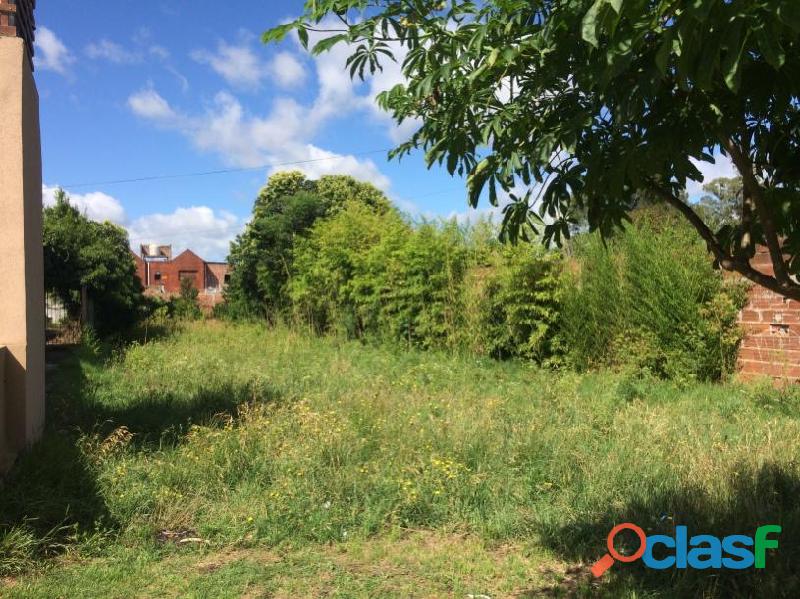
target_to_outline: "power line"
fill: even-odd
[[[321,158],[290,162],[266,164],[253,167],[246,167],[214,170],[190,173],[176,174],[155,175],[132,178],[102,181],[70,184],[63,185],[63,187],[71,189],[87,187],[112,185],[133,183],[182,178],[186,178],[242,172],[264,170],[270,168],[290,166],[295,166],[343,158],[340,156],[329,156]],[[365,156],[380,153],[389,152],[391,148],[374,150],[350,154],[350,156]]]
[[[222,234],[221,227],[211,227],[196,229],[183,229],[170,234],[174,237],[181,237],[187,235],[194,235],[217,232]],[[463,192],[463,188],[453,188],[451,189],[445,189],[418,195],[408,201],[413,203],[420,199],[445,194]],[[146,237],[130,237],[128,242],[132,243],[136,241],[145,241],[153,239],[153,235]],[[238,222],[236,226],[246,225],[246,223]]]

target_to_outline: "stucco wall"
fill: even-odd
[[[42,239],[41,154],[40,148],[38,95],[22,39],[0,36],[0,138],[3,150],[0,160],[0,223],[0,278],[4,283],[0,291],[0,345],[6,346],[4,403],[2,407],[5,421],[0,440],[0,452],[15,453],[38,438],[44,424],[44,305]]]

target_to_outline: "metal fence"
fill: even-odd
[[[82,328],[80,318],[70,315],[68,309],[58,297],[52,294],[46,294],[45,299],[45,320],[46,342],[49,345],[68,345],[80,343]]]

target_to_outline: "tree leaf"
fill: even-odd
[[[674,38],[674,29],[670,28],[664,32],[661,44],[655,56],[655,63],[659,71],[662,75],[666,75],[668,66],[668,63],[673,50]]]
[[[798,32],[800,32],[800,2],[797,0],[786,0],[777,8],[777,13],[782,22]]]
[[[345,41],[349,38],[347,34],[339,34],[320,40],[314,47],[311,54],[318,55],[329,50],[338,43]]]
[[[781,68],[785,62],[785,53],[777,37],[768,32],[765,26],[761,25],[753,30],[759,47],[765,58],[770,65],[777,70]]]
[[[597,29],[601,10],[605,4],[606,0],[595,0],[594,4],[590,8],[585,15],[582,21],[582,39],[595,47],[598,47]]]
[[[297,31],[299,40],[303,48],[307,50],[308,48],[308,44],[309,38],[307,29],[304,27],[299,27]]]
[[[721,64],[721,70],[727,87],[733,92],[737,92],[741,79],[740,64],[747,38],[747,33],[743,38],[741,34],[743,25],[741,20],[737,19],[730,29],[728,39],[726,43],[727,49],[726,55]]]

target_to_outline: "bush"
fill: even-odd
[[[372,337],[424,347],[442,347],[450,345],[458,328],[459,305],[467,263],[467,253],[462,233],[455,224],[439,225],[427,223],[413,229],[393,209],[380,215],[364,204],[352,202],[333,216],[316,223],[307,239],[298,244],[294,258],[295,271],[291,285],[291,295],[296,316],[319,332],[334,330],[356,337]]]
[[[172,299],[170,308],[171,315],[181,320],[196,320],[202,318],[202,312],[198,300],[199,293],[190,278],[182,278],[180,282],[180,295]]]
[[[123,228],[108,222],[101,223],[90,220],[71,204],[66,192],[59,189],[56,195],[56,204],[43,209],[43,240],[44,282],[46,290],[59,298],[72,316],[76,319],[81,310],[82,289],[86,289],[93,306],[95,328],[102,336],[112,336],[124,333],[142,317],[144,304],[143,290],[137,275],[127,233]]]
[[[745,300],[740,285],[725,281],[720,272],[714,270],[705,247],[682,222],[674,222],[657,207],[641,210],[635,223],[604,245],[596,235],[589,236],[576,248],[578,272],[567,279],[561,324],[560,339],[574,365],[580,369],[603,366],[645,371],[660,377],[686,379],[717,380],[732,370],[740,338],[735,316]]]
[[[468,264],[466,246],[463,233],[454,221],[441,225],[427,222],[415,228],[402,245],[387,252],[379,247],[379,255],[386,256],[386,266],[375,273],[374,282],[381,293],[374,297],[379,301],[378,311],[373,309],[378,318],[380,334],[386,338],[425,348],[455,346],[459,329],[464,326],[462,303],[464,279]]]
[[[517,357],[534,360],[540,363],[553,361],[558,352],[553,345],[560,309],[562,259],[558,253],[545,251],[540,245],[520,244],[498,248],[494,257],[494,265],[475,269],[471,278],[477,297],[474,308],[470,311],[477,337],[473,342],[478,351],[497,358]]]
[[[310,324],[316,332],[337,331],[353,337],[363,336],[370,327],[375,328],[374,315],[368,314],[375,301],[373,297],[378,291],[374,279],[383,264],[376,260],[377,248],[399,247],[410,233],[410,228],[394,210],[379,214],[369,207],[358,202],[349,202],[342,210],[330,217],[315,224],[308,237],[297,242],[294,253],[294,273],[289,289],[296,319]]]

